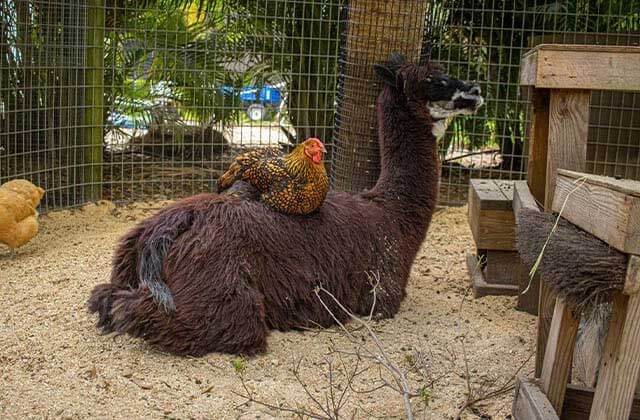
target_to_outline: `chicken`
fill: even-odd
[[[30,241],[38,233],[38,223],[37,218],[38,214],[36,209],[44,193],[43,189],[34,185],[30,182],[26,180],[12,180],[0,186],[0,243],[6,244],[12,251]]]
[[[217,186],[218,193],[226,192],[244,195],[236,191],[246,191],[246,188],[238,188],[233,184],[237,181],[244,181],[255,188],[259,196],[259,200],[277,211],[289,214],[309,214],[318,209],[323,203],[329,188],[329,182],[323,162],[323,156],[326,150],[322,142],[315,138],[310,138],[295,147],[290,153],[283,155],[276,149],[269,148],[250,151],[239,155],[230,166],[228,170],[218,179]]]

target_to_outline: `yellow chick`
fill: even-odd
[[[0,243],[6,244],[12,250],[25,244],[31,240],[38,232],[38,225],[36,208],[45,192],[42,188],[38,187],[26,180],[12,180],[0,186]]]

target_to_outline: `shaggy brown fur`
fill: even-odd
[[[550,285],[574,307],[579,310],[590,309],[609,299],[613,291],[622,289],[625,276],[627,259],[626,255],[610,247],[605,243],[561,218],[546,248],[538,268],[541,278]],[[524,208],[518,213],[517,236],[517,247],[524,265],[528,271],[533,267],[555,223],[556,216]]]
[[[197,356],[216,351],[251,355],[266,350],[268,329],[286,330],[312,326],[329,326],[335,322],[317,299],[313,290],[320,284],[348,309],[359,314],[368,314],[373,303],[369,274],[380,274],[375,311],[379,317],[391,317],[397,312],[404,295],[411,265],[426,234],[437,199],[439,172],[437,144],[431,131],[432,121],[424,102],[399,87],[406,84],[394,83],[384,88],[378,100],[382,169],[378,184],[370,192],[359,194],[331,192],[318,212],[307,216],[284,215],[271,210],[259,202],[244,200],[234,195],[202,194],[176,203],[141,223],[122,238],[115,254],[111,282],[96,286],[89,300],[89,309],[99,315],[98,326],[106,332],[114,331],[141,337],[167,351]],[[175,312],[170,316],[159,308],[148,289],[156,286],[161,277],[173,296]],[[405,64],[395,72],[412,86],[436,72],[433,68]],[[344,320],[346,316],[325,298],[335,315]]]

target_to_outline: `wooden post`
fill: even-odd
[[[574,317],[572,312],[563,299],[557,298],[555,304],[553,316],[553,320],[550,327],[543,364],[541,375],[541,387],[558,415],[562,413],[562,408],[567,384],[571,368],[579,321]]]
[[[532,195],[538,203],[544,204],[545,198],[548,141],[549,123],[549,91],[545,89],[533,89],[532,104],[533,109],[530,136],[527,181]]]
[[[545,210],[550,211],[553,203],[557,173],[557,169],[568,169],[584,172],[586,165],[586,158],[590,92],[582,90],[551,90],[550,98],[548,143],[545,196],[544,204]],[[553,307],[555,300],[555,293],[542,281],[540,288],[540,293],[538,327],[538,342],[536,364],[536,374],[541,373],[542,363],[544,359],[548,334],[553,314]]]
[[[590,91],[576,90],[551,90],[549,118],[549,133],[546,178],[545,199],[545,210],[551,210],[554,194],[558,169],[567,169],[582,172],[586,170],[587,136],[588,132]]]
[[[613,309],[603,355],[598,382],[594,397],[590,420],[625,420],[629,418],[636,386],[640,372],[640,323],[640,294],[635,294],[628,296],[618,292],[614,298]]]
[[[426,13],[430,3],[423,0],[401,0],[391,1],[369,0],[350,0],[348,8],[348,22],[342,74],[343,80],[342,93],[339,97],[335,134],[335,152],[332,167],[332,187],[344,191],[360,191],[373,186],[377,180],[380,168],[379,147],[377,128],[376,100],[381,88],[381,80],[374,74],[373,65],[387,60],[391,52],[400,52],[408,61],[417,62],[421,52]]]
[[[84,148],[83,146],[84,166],[82,185],[84,185],[84,200],[93,201],[101,199],[102,193],[103,136],[104,66],[104,35],[105,17],[104,0],[88,0],[87,5],[86,58],[85,83]]]

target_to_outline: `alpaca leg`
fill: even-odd
[[[98,284],[92,291],[88,303],[88,308],[91,313],[98,313],[98,318],[97,327],[101,329],[105,334],[113,331],[111,323],[111,311],[114,299],[114,293],[118,290],[117,286],[110,283]]]
[[[143,338],[151,344],[169,352],[181,355],[200,356],[213,352],[253,355],[266,350],[266,339],[268,332],[264,318],[264,307],[261,295],[240,280],[229,290],[217,290],[211,295],[206,289],[195,295],[189,289],[175,295],[177,310],[172,316],[168,316],[155,302],[151,296],[144,288],[128,289],[118,289],[111,294],[110,300],[103,299],[101,309],[110,306],[108,330]],[[96,296],[106,292],[101,289],[95,291]]]
[[[264,298],[259,292],[244,282],[239,282],[232,295],[233,299],[227,300],[224,305],[220,306],[216,312],[216,320],[212,322],[206,338],[206,346],[203,354],[212,351],[219,351],[237,354],[252,355],[266,351],[268,330],[265,319]]]

